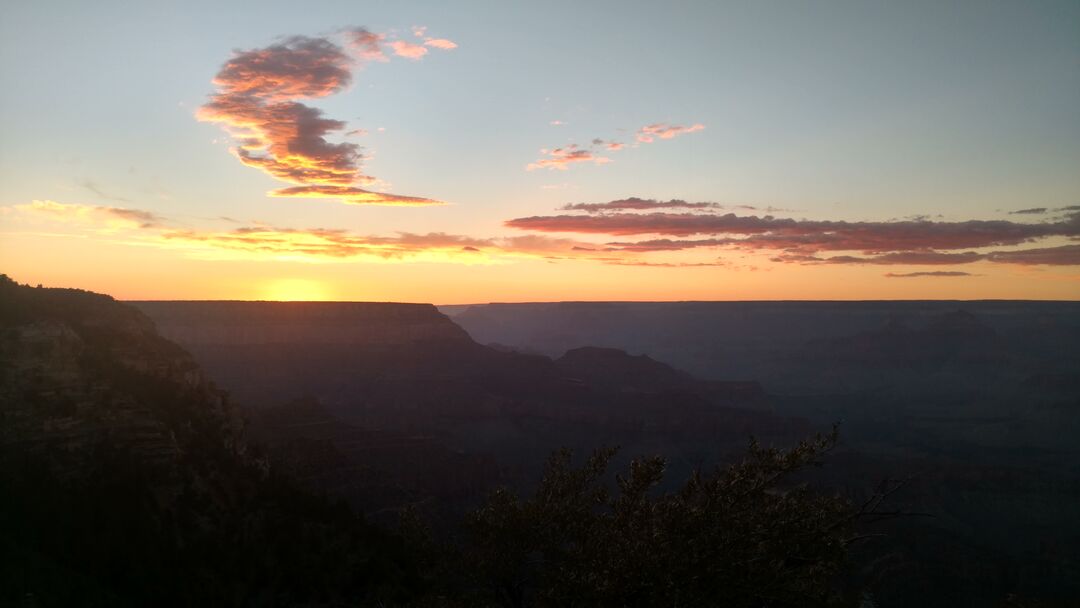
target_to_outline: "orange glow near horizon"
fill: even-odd
[[[273,281],[267,285],[260,299],[274,301],[334,301],[333,292],[323,283],[313,280],[292,278]]]
[[[529,259],[490,265],[426,262],[386,263],[333,263],[240,259],[201,259],[176,255],[176,250],[110,239],[73,238],[68,235],[4,234],[0,240],[1,271],[20,283],[53,287],[73,287],[107,294],[121,300],[317,300],[423,302],[439,304],[581,300],[605,301],[749,300],[996,299],[1080,300],[1080,275],[1074,267],[1039,268],[977,263],[964,267],[976,276],[957,278],[885,278],[886,268],[861,266],[806,266],[717,267],[683,268],[611,266],[589,261]]]

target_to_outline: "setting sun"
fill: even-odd
[[[275,301],[325,301],[333,299],[331,291],[323,284],[317,281],[302,279],[281,279],[270,283],[262,290],[261,299]]]

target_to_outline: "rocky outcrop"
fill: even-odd
[[[59,475],[76,475],[92,460],[87,456],[102,446],[124,451],[146,466],[167,472],[175,469],[193,445],[213,441],[229,452],[243,452],[239,422],[228,407],[225,396],[204,379],[193,359],[180,348],[157,335],[151,321],[134,309],[105,296],[74,290],[32,288],[18,285],[3,276],[0,283],[0,451],[43,459],[56,467]]]
[[[189,353],[158,334],[142,312],[106,296],[75,290],[30,288],[0,275],[0,497],[0,564],[0,605],[200,606],[261,605],[379,605],[372,596],[389,581],[403,580],[394,542],[344,508],[336,507],[299,487],[275,468],[261,448],[247,449],[238,417],[224,394],[207,381]]]

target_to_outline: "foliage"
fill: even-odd
[[[752,441],[747,456],[740,463],[693,475],[677,493],[659,494],[655,491],[664,474],[665,462],[659,456],[632,461],[628,472],[615,477],[615,492],[609,492],[604,480],[614,449],[597,450],[579,469],[572,466],[570,452],[563,450],[553,455],[535,496],[523,501],[505,489],[494,493],[466,522],[471,537],[461,561],[474,571],[476,584],[487,591],[487,602],[510,606],[620,606],[643,605],[700,606],[821,606],[841,603],[835,584],[842,569],[858,509],[839,497],[822,495],[790,480],[802,468],[814,465],[836,442],[836,432],[801,443],[789,450],[765,448]]]

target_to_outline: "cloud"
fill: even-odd
[[[639,261],[629,261],[613,260],[604,262],[609,265],[622,266],[655,267],[666,268],[684,268],[707,267],[717,267],[730,266],[725,262],[708,262],[686,263],[653,262]]]
[[[1063,245],[1065,246],[1011,251],[999,251],[988,254],[987,259],[991,261],[1024,265],[1080,265],[1080,245]]]
[[[526,170],[530,171],[538,169],[550,169],[565,170],[574,163],[586,163],[603,164],[611,162],[609,158],[597,155],[587,149],[581,148],[575,144],[570,144],[564,147],[547,150],[541,150],[541,154],[546,154],[549,158],[543,158],[527,165]]]
[[[108,231],[137,228],[157,228],[165,221],[157,214],[147,211],[106,206],[97,206],[77,204],[65,204],[50,200],[35,200],[28,204],[15,205],[11,208],[18,213],[28,217],[58,222],[79,224],[101,228]]]
[[[617,151],[621,150],[626,146],[623,143],[611,140],[605,140],[598,138],[592,140],[592,146],[597,146],[609,151]]]
[[[94,181],[88,178],[85,178],[78,181],[78,185],[94,194],[100,198],[116,202],[130,202],[129,199],[107,193],[101,186]]]
[[[574,211],[584,211],[588,213],[601,213],[611,211],[660,209],[717,209],[722,208],[721,204],[710,202],[689,202],[678,199],[672,199],[668,201],[660,201],[653,199],[643,199],[634,197],[601,203],[580,203],[568,204],[560,208],[561,210]]]
[[[1049,210],[1045,207],[1038,207],[1036,208],[1032,208],[1010,211],[1009,214],[1024,214],[1034,215],[1045,214]]]
[[[867,257],[844,255],[828,257],[819,257],[812,255],[789,254],[776,257],[772,261],[781,262],[836,264],[914,265],[941,265],[964,264],[985,261],[1023,265],[1080,265],[1080,245],[1065,245],[1054,247],[1014,250],[994,251],[986,253],[971,252],[955,253],[928,251],[897,252]]]
[[[271,191],[268,195],[276,197],[315,198],[328,198],[339,199],[348,204],[399,206],[421,206],[444,205],[444,202],[425,198],[398,195],[371,191],[352,186],[319,185],[315,186],[297,186],[278,189]]]
[[[345,31],[345,36],[348,44],[351,49],[358,54],[361,59],[365,61],[374,61],[385,62],[389,60],[382,48],[383,43],[385,39],[384,35],[371,32],[365,28],[357,27]]]
[[[391,236],[362,235],[343,230],[319,228],[295,229],[259,225],[240,227],[225,231],[171,230],[160,233],[161,238],[168,242],[275,258],[293,258],[313,260],[333,260],[366,259],[465,262],[497,261],[501,258],[512,257],[561,259],[581,256],[573,252],[575,241],[535,235],[497,238],[480,238],[436,232],[423,234],[404,232]]]
[[[424,43],[425,45],[443,50],[450,50],[455,49],[459,46],[452,41],[444,38],[426,38]]]
[[[739,239],[725,238],[713,238],[711,239],[683,240],[663,239],[655,239],[632,242],[613,242],[606,244],[610,250],[641,252],[677,251],[699,248],[724,246],[736,243]]]
[[[977,276],[967,272],[957,271],[930,271],[928,272],[892,273],[887,273],[883,276],[890,278],[903,278],[926,277],[962,277]]]
[[[1020,223],[1002,220],[970,220],[958,222],[915,220],[864,222],[817,220],[800,220],[765,216],[710,213],[624,213],[540,216],[511,219],[504,224],[509,227],[544,232],[562,232],[624,236],[656,234],[685,237],[695,235],[737,235],[743,237],[735,243],[754,248],[782,250],[786,249],[879,252],[937,249],[956,249],[1014,245],[1050,236],[1080,236],[1080,212],[1058,222]]]
[[[418,60],[427,55],[429,51],[425,46],[402,40],[396,40],[388,43],[395,55],[413,60]]]
[[[374,183],[375,179],[362,171],[363,156],[358,144],[349,142],[333,143],[327,138],[347,132],[346,122],[325,117],[322,110],[306,105],[297,100],[322,98],[338,93],[351,84],[353,69],[367,61],[387,59],[382,49],[384,37],[362,28],[353,28],[342,33],[354,55],[328,39],[296,36],[264,48],[235,52],[213,79],[218,91],[196,113],[198,120],[220,124],[237,142],[232,152],[243,164],[260,170],[277,179],[297,186],[272,192],[272,196],[295,196],[289,192],[329,192],[332,187],[347,195],[342,199],[351,204],[438,204],[430,199],[398,195],[375,196],[355,186]]]
[[[543,149],[541,154],[551,154],[553,158],[542,159],[525,166],[528,171],[543,168],[566,170],[571,163],[591,161],[597,164],[612,162],[610,158],[597,155],[595,151],[603,150],[610,152],[620,151],[628,146],[620,141],[593,138],[588,147],[573,143],[553,150]],[[679,135],[703,130],[705,126],[699,123],[688,127],[656,123],[637,129],[635,147],[641,144],[653,142],[656,138],[671,139]],[[549,124],[557,126],[567,124],[560,120],[553,120]]]
[[[217,254],[238,255],[260,259],[291,259],[308,261],[383,260],[489,263],[516,258],[553,259],[590,259],[591,254],[575,248],[584,245],[579,241],[542,235],[517,235],[505,237],[483,238],[439,232],[422,233],[398,232],[388,236],[368,235],[341,229],[280,227],[254,222],[236,226],[236,220],[224,218],[214,223],[229,225],[227,229],[195,228],[181,225],[148,211],[33,200],[30,204],[0,207],[0,213],[13,212],[32,219],[76,225],[90,233],[124,234],[132,243],[173,249],[180,248],[198,255]]]
[[[318,98],[333,94],[345,88],[351,81],[351,60],[339,46],[326,39],[295,36],[283,42],[260,49],[237,51],[212,80],[222,94],[248,96],[267,102],[286,101],[298,98]]]
[[[665,139],[671,139],[681,135],[695,132],[703,130],[705,126],[699,123],[686,127],[664,123],[655,123],[640,128],[636,133],[636,140],[641,143],[652,143],[656,138]]]
[[[829,264],[864,264],[887,265],[947,265],[972,263],[987,259],[987,255],[971,251],[955,253],[934,251],[900,251],[874,256],[861,256],[841,255],[829,257],[818,257],[814,255],[802,254],[785,254],[771,259],[776,262],[814,263]]]
[[[412,32],[415,37],[423,39],[423,45],[442,50],[452,50],[458,47],[456,43],[448,39],[427,36],[428,27],[424,26],[413,26]],[[421,49],[423,52],[418,51],[412,47],[418,46],[410,43],[405,43],[409,49],[407,52],[414,53],[419,53],[419,56],[426,54],[426,49]],[[407,55],[401,55],[412,58],[420,58]]]
[[[772,262],[807,264],[944,265],[973,263],[980,261],[1015,264],[1080,265],[1080,245],[1015,250],[975,251],[995,247],[1017,246],[1054,238],[1080,238],[1080,212],[1073,212],[1056,221],[1026,223],[1001,220],[934,221],[926,219],[879,221],[849,221],[794,219],[718,212],[723,207],[716,203],[691,203],[680,199],[664,200],[630,198],[600,203],[573,203],[560,208],[575,213],[517,218],[504,222],[507,227],[533,231],[622,236],[661,235],[684,238],[655,238],[632,241],[612,241],[603,246],[602,251],[638,254],[682,251],[705,248],[722,248],[754,252],[774,252]],[[838,254],[824,257],[825,252]]]

